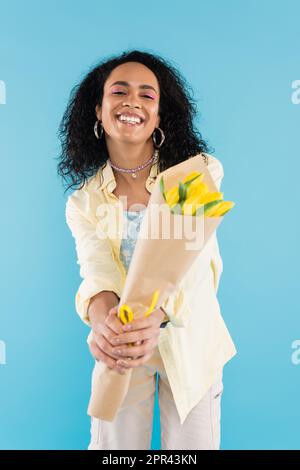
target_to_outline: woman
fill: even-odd
[[[215,235],[189,271],[176,292],[148,317],[134,321],[129,332],[117,317],[117,308],[139,228],[157,174],[169,167],[201,153],[218,188],[223,176],[223,167],[219,160],[208,153],[208,146],[192,126],[196,110],[183,79],[177,70],[160,57],[140,51],[131,51],[102,62],[91,71],[74,90],[60,126],[60,134],[63,150],[58,169],[60,175],[70,184],[67,189],[79,187],[69,196],[66,207],[66,219],[75,241],[82,282],[76,295],[76,309],[83,321],[91,327],[88,343],[92,356],[122,374],[127,367],[133,369],[129,390],[115,420],[111,423],[91,417],[91,441],[88,449],[150,449],[156,372],[158,379],[162,449],[220,449],[220,402],[223,389],[222,374],[224,364],[235,354],[236,350],[221,316],[216,296],[222,265]],[[97,210],[104,203],[116,208],[121,199],[123,206],[122,220],[126,231],[120,232],[119,221],[113,227],[105,225]],[[107,235],[110,228],[115,229],[115,236]],[[135,235],[129,234],[128,227],[134,228]],[[130,348],[125,346],[132,341],[136,344]]]

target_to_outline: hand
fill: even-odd
[[[116,345],[116,351],[120,350],[119,358],[123,358],[117,361],[117,364],[126,368],[137,367],[147,362],[152,356],[157,345],[160,333],[160,326],[165,315],[163,311],[159,308],[154,310],[149,316],[137,319],[121,327],[123,331],[111,342]],[[135,343],[139,341],[142,344],[131,346],[127,343]],[[116,339],[120,339],[117,344]]]
[[[89,348],[91,353],[95,359],[103,361],[110,369],[114,369],[119,373],[124,375],[126,369],[117,364],[117,360],[120,356],[116,354],[116,348],[112,343],[112,339],[116,337],[116,334],[122,333],[122,328],[123,324],[117,314],[118,305],[111,308],[106,316],[107,317],[98,316],[97,319],[93,318],[92,325],[92,338],[89,342]],[[137,345],[141,344],[140,340],[137,344]]]

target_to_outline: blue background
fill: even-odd
[[[73,240],[64,219],[66,196],[56,172],[56,159],[60,149],[56,133],[71,89],[100,58],[134,48],[160,54],[177,65],[194,90],[201,115],[197,123],[205,138],[215,149],[214,155],[222,161],[225,173],[222,187],[226,198],[237,202],[234,209],[217,232],[224,265],[218,296],[223,316],[238,350],[237,356],[225,366],[222,411],[222,449],[300,449],[299,408],[300,366],[292,362],[292,342],[300,337],[299,306],[299,143],[300,105],[293,104],[291,83],[299,78],[300,3],[296,1],[181,1],[121,2],[53,0],[47,2],[9,0],[0,3],[0,79],[6,83],[6,104],[0,104],[1,200],[1,295],[0,338],[6,345],[6,365],[0,365],[0,449],[86,449],[89,441],[89,422],[86,410],[89,396],[92,361],[86,342],[88,328],[81,322],[74,309],[74,296],[80,281]],[[152,449],[160,448],[158,410],[156,403]]]

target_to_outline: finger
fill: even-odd
[[[118,306],[115,306],[109,310],[108,315],[105,320],[105,324],[108,325],[111,330],[116,334],[121,334],[123,331],[123,324],[122,322],[118,316]]]
[[[115,345],[121,345],[127,343],[133,343],[137,341],[143,341],[151,338],[152,337],[158,337],[160,333],[160,332],[159,328],[149,328],[145,329],[131,332],[123,333],[112,340],[112,344]]]
[[[147,328],[152,327],[157,323],[157,321],[153,316],[152,318],[151,313],[148,317],[144,317],[134,320],[129,323],[122,325],[122,331],[126,332],[128,331],[139,330]]]
[[[92,355],[96,361],[101,361],[105,363],[110,369],[114,369],[118,372],[123,375],[125,374],[125,368],[124,368],[113,359],[108,356],[102,351],[101,350],[94,341],[91,341],[89,345],[90,353],[91,351]]]
[[[95,335],[99,336],[104,336],[108,343],[113,347],[115,346],[114,339],[118,337],[118,333],[117,335],[109,326],[106,322],[102,323],[101,321],[93,331]]]
[[[113,335],[114,335],[112,331],[105,325],[103,325],[101,329],[102,330],[101,334],[100,332],[93,332],[93,336],[94,340],[99,348],[106,354],[116,359],[120,357],[116,352],[118,348],[110,343],[110,341]]]
[[[119,359],[117,362],[118,365],[127,369],[131,368],[135,368],[140,366],[147,362],[153,355],[154,351],[154,349],[142,357],[137,359]]]
[[[137,341],[131,344],[133,345],[130,346],[138,346],[145,343],[143,342],[145,341]],[[132,358],[135,359],[136,359],[140,356],[136,356],[134,357]]]
[[[135,359],[141,356],[143,356],[153,349],[156,345],[156,340],[152,338],[153,339],[145,340],[142,345],[134,346],[122,346],[116,349],[120,359],[125,358],[130,358]]]
[[[93,331],[93,336],[95,341],[100,349],[108,355],[115,359],[122,357],[120,353],[119,345],[113,345],[112,343],[112,339],[114,336],[113,332],[104,324],[102,324],[99,329],[100,333]],[[141,345],[144,341],[137,341],[136,344],[137,346]]]

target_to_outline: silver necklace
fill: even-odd
[[[108,158],[110,164],[115,170],[126,173],[131,173],[131,175],[133,178],[137,178],[137,172],[140,171],[147,166],[152,163],[154,159],[158,157],[158,149],[156,149],[150,159],[143,164],[133,169],[127,169],[116,166],[118,165],[113,164],[110,158]]]

